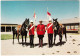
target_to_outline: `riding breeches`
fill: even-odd
[[[51,46],[53,42],[53,34],[48,34],[48,40],[49,46]]]

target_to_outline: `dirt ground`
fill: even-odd
[[[26,42],[28,43],[23,45],[25,46],[22,46],[21,41],[21,40],[20,38],[20,42],[19,44],[16,38],[13,46],[12,41],[12,39],[8,40],[1,40],[1,55],[80,55],[80,35],[68,34],[67,35],[67,42],[65,41],[65,37],[64,35],[62,40],[64,41],[60,44],[59,43],[59,37],[57,34],[56,40],[56,44],[52,46],[54,47],[50,48],[48,46],[48,38],[46,33],[43,39],[43,44],[44,42],[43,47],[44,48],[39,48],[38,42],[39,44],[39,40],[36,36],[36,38],[34,38],[34,42],[35,46],[34,48],[30,48],[29,41],[30,40],[28,37]]]

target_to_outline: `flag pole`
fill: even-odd
[[[35,16],[34,18],[34,26],[35,24]],[[35,11],[34,9],[34,13],[35,15]]]
[[[34,16],[34,29],[35,27],[35,20],[36,18]],[[34,12],[35,14],[35,9]]]
[[[47,8],[47,13],[48,11],[48,6]],[[48,16],[47,14],[47,18],[48,20]]]
[[[47,10],[48,12],[48,8],[47,6]]]
[[[47,13],[48,11],[48,6],[47,8]],[[48,19],[48,14],[47,16],[47,21]],[[46,32],[48,29],[47,27]]]

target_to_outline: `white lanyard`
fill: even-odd
[[[54,24],[50,24],[48,28],[49,28]]]
[[[33,27],[34,25],[30,27],[29,32]]]

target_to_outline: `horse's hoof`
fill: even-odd
[[[61,40],[60,43],[62,43]]]
[[[53,44],[55,44],[54,42]]]

